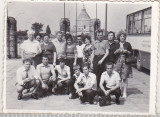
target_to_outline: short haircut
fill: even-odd
[[[27,31],[27,33],[28,35],[33,34],[34,34],[34,31],[32,30],[31,30]]]
[[[84,40],[86,39],[90,41],[91,44],[91,37],[89,35],[85,35]]]
[[[115,39],[115,32],[111,31],[110,30],[107,34],[107,39],[108,37],[108,35],[112,33],[113,35],[113,39]]]
[[[59,30],[56,34],[56,35],[61,34],[62,35],[64,34],[60,31]]]
[[[43,35],[43,39],[45,36],[51,37],[46,33],[44,33]]]
[[[89,70],[89,64],[87,62],[82,64],[82,68],[87,67]]]
[[[72,43],[73,42],[73,38],[71,34],[66,34],[66,40],[71,39]]]
[[[80,70],[80,65],[76,65],[74,66],[73,67],[74,72],[76,70]]]
[[[60,62],[61,62],[65,63],[66,62],[64,58],[60,58],[59,61]]]
[[[35,39],[37,36],[40,36],[41,39],[42,35],[39,33],[35,33],[34,36]]]
[[[27,58],[28,59],[23,59],[23,64],[27,62],[30,62],[32,65],[32,60]]]
[[[125,31],[122,30],[118,32],[117,36],[117,40],[120,41],[120,36],[123,35],[125,36],[125,39],[127,35]]]
[[[106,62],[106,69],[108,65],[112,65],[112,69],[114,64],[112,62],[108,62],[107,64]]]
[[[96,33],[96,37],[98,33],[102,33],[103,36],[103,30],[101,29],[97,29],[95,33]]]
[[[45,58],[49,59],[48,55],[44,54],[42,57],[42,59]]]

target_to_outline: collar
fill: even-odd
[[[120,44],[125,44],[125,42],[122,43],[121,41]]]
[[[109,76],[108,71],[107,73],[107,70],[105,74]],[[114,71],[113,70],[111,76],[114,75]]]
[[[108,44],[111,45],[115,43],[115,42],[114,40],[111,44],[108,40]]]
[[[90,71],[87,77],[86,77],[84,73],[83,76],[84,77],[87,79],[91,78],[91,74]]]
[[[23,71],[27,71],[23,65],[22,70]],[[29,67],[29,69],[28,72],[30,69]],[[31,67],[31,66],[30,65],[30,67]]]
[[[49,63],[47,66],[42,63],[41,66],[42,67],[50,67]]]

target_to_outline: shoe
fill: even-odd
[[[19,94],[18,96],[18,100],[21,100],[22,98],[22,94]]]
[[[120,103],[119,97],[118,99],[115,100],[117,101],[115,101],[118,106]]]
[[[35,99],[38,99],[38,96],[35,94],[31,94],[31,97]]]
[[[90,102],[89,100],[89,104],[93,104],[94,103],[92,99]]]
[[[81,103],[82,104],[86,102],[86,98],[85,100],[84,97],[80,97]]]

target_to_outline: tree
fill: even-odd
[[[49,25],[47,25],[46,32],[49,36],[51,33],[51,31]]]
[[[39,32],[43,31],[42,27],[43,29],[43,25],[44,24],[40,23],[35,22],[34,24],[33,22],[31,29],[35,31],[35,33],[39,33]]]
[[[28,30],[23,31],[19,30],[20,31],[17,31],[16,35],[17,39],[17,43],[21,43],[22,42],[28,38],[27,33]]]

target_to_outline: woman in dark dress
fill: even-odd
[[[41,43],[42,55],[47,55],[49,58],[49,63],[54,65],[55,67],[56,63],[56,49],[53,43],[49,41],[49,37],[48,34],[44,34],[43,41],[42,45]]]
[[[120,73],[120,76],[122,80],[122,85],[121,83],[122,87],[121,88],[123,93],[123,97],[126,98],[127,96],[127,92],[128,80],[129,76],[132,71],[131,64],[127,63],[126,60],[132,53],[132,47],[130,43],[128,42],[126,42],[126,33],[124,31],[120,31],[117,36],[117,38],[119,41],[120,42],[116,44],[116,48],[117,48],[115,52],[114,51],[115,55],[116,53],[117,59],[115,66],[115,70]]]

